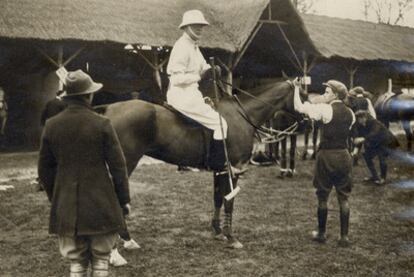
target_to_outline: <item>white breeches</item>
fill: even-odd
[[[213,138],[217,140],[224,140],[227,136],[227,132],[228,126],[226,120],[222,117],[212,107],[205,103],[202,95],[198,88],[198,84],[194,84],[183,88],[184,87],[171,86],[167,93],[167,102],[172,106],[183,114],[193,119],[201,124],[206,127],[214,131]],[[223,128],[223,132],[222,132],[220,124],[220,117]]]

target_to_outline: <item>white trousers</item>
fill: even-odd
[[[206,127],[214,131],[213,138],[217,140],[224,140],[227,136],[227,132],[228,126],[226,120],[222,117],[212,107],[205,103],[202,94],[198,89],[198,84],[193,84],[185,87],[171,86],[167,93],[167,102],[172,106],[183,114],[193,119],[201,124]],[[223,129],[223,134],[220,125],[220,116],[222,121]]]

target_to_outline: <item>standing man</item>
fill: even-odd
[[[318,200],[317,219],[318,217],[318,230],[315,234],[313,239],[320,243],[326,243],[326,227],[328,211],[327,204],[329,196],[333,186],[335,187],[340,208],[340,218],[341,236],[338,244],[342,247],[346,247],[350,245],[348,233],[350,210],[348,202],[348,198],[352,188],[352,161],[351,156],[348,150],[348,139],[350,135],[351,128],[355,121],[355,114],[343,102],[347,95],[347,87],[342,83],[335,80],[331,80],[323,84],[327,87],[323,96],[324,103],[316,104],[312,104],[308,102],[302,103],[299,93],[300,87],[300,82],[296,79],[294,83],[295,90],[294,95],[294,103],[295,109],[299,112],[307,115],[314,120],[321,121],[321,138],[319,148],[317,155],[313,182]]]
[[[94,82],[89,75],[80,70],[69,72],[66,78],[66,98],[68,106],[65,110],[47,121],[43,132],[38,164],[38,173],[51,204],[49,232],[58,235],[60,253],[71,261],[70,270],[70,277],[86,277],[89,262],[92,268],[92,276],[108,276],[108,261],[110,252],[115,243],[119,231],[125,230],[125,222],[123,218],[123,209],[129,213],[130,209],[129,185],[125,160],[118,138],[109,120],[95,113],[90,106],[94,93],[102,89],[102,84]]]
[[[170,77],[170,83],[167,95],[167,102],[181,113],[193,119],[208,128],[214,131],[210,157],[211,157],[210,167],[215,170],[223,170],[225,161],[224,146],[224,141],[227,136],[227,123],[225,119],[221,118],[224,131],[222,132],[220,125],[220,114],[209,105],[205,103],[202,93],[198,89],[198,83],[204,75],[211,67],[205,60],[198,46],[199,40],[201,39],[203,28],[209,24],[204,17],[203,13],[198,10],[189,10],[184,13],[179,29],[183,30],[183,35],[176,41],[170,55],[167,71]],[[238,174],[243,172],[239,169],[233,168],[233,173]]]

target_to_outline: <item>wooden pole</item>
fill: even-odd
[[[58,59],[57,63],[59,67],[59,68],[63,66],[63,46],[64,45],[60,44],[58,46]],[[63,82],[59,77],[58,92],[63,91],[64,86]]]
[[[153,47],[152,49],[153,57],[153,67],[154,71],[153,75],[155,80],[157,84],[160,89],[161,92],[162,90],[162,82],[160,74],[159,65],[159,61],[158,48]]]
[[[305,93],[308,94],[308,86],[306,82],[306,80],[308,72],[308,65],[307,56],[306,52],[303,52],[303,61],[304,59],[303,64],[303,71],[305,83],[304,88],[305,86]]]
[[[391,78],[389,78],[388,81],[388,92],[391,93],[392,91],[393,83]]]
[[[226,80],[227,83],[231,85],[226,86],[226,91],[228,95],[232,95],[233,81],[233,70],[229,70],[227,73]],[[229,54],[228,58],[228,62],[227,67],[230,69],[234,68],[233,67],[233,61],[234,57],[233,54]]]

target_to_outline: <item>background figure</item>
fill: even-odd
[[[357,133],[358,137],[353,140],[356,145],[364,145],[364,153],[363,155],[367,166],[370,172],[371,176],[364,179],[364,181],[368,181],[373,182],[378,185],[381,185],[385,183],[387,175],[387,165],[386,160],[389,155],[391,149],[398,147],[399,143],[395,136],[380,122],[370,116],[368,112],[364,110],[356,111],[357,121]],[[380,178],[378,175],[373,160],[373,159],[378,156],[380,168]]]
[[[3,137],[5,133],[5,129],[7,121],[7,115],[8,108],[7,103],[5,99],[5,93],[2,87],[0,87],[0,136]]]
[[[110,251],[115,243],[119,232],[126,229],[122,208],[129,212],[129,185],[125,159],[117,136],[109,120],[95,113],[90,106],[93,98],[93,94],[102,88],[102,84],[93,82],[89,75],[80,70],[69,72],[66,78],[66,97],[69,106],[61,113],[46,122],[42,136],[38,167],[39,178],[43,185],[51,204],[49,232],[58,235],[60,253],[71,261],[70,270],[70,277],[86,277],[89,264],[92,268],[92,276],[108,276],[108,263]]]
[[[42,112],[41,117],[41,126],[45,125],[46,120],[58,114],[62,111],[67,107],[67,104],[63,101],[62,96],[64,92],[63,91],[59,91],[56,93],[56,97],[48,101],[45,106]]]
[[[340,208],[340,233],[341,237],[338,243],[339,246],[346,247],[350,245],[348,236],[350,209],[347,201],[352,189],[352,160],[348,148],[348,141],[355,118],[354,113],[342,102],[346,99],[348,92],[346,86],[340,82],[335,80],[331,80],[324,84],[326,88],[325,92],[321,99],[324,99],[324,103],[316,104],[312,104],[308,102],[302,103],[299,93],[300,87],[300,83],[297,78],[294,82],[295,89],[294,96],[294,105],[296,110],[301,113],[308,115],[310,119],[321,121],[321,136],[319,148],[317,155],[313,183],[316,189],[316,194],[318,198],[318,208],[317,212],[318,224],[318,231],[315,233],[314,240],[320,243],[326,243],[326,227],[328,211],[328,199],[333,186],[335,187]]]

